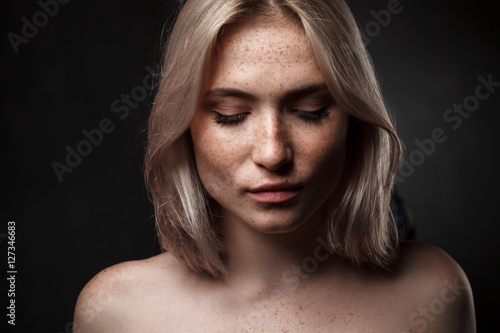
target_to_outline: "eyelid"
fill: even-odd
[[[335,100],[329,95],[320,94],[322,95],[318,95],[308,96],[288,104],[290,106],[286,109],[293,110],[304,110],[304,111],[308,110],[315,111],[322,108],[326,106],[335,106],[336,104]]]
[[[234,113],[241,113],[246,112],[250,109],[248,107],[236,105],[222,105],[218,104],[220,105],[212,105],[208,107],[211,111],[217,112],[220,111],[219,113],[227,112]]]
[[[305,121],[308,122],[319,122],[327,118],[330,114],[329,105],[327,105],[319,109],[312,111],[296,110],[298,109],[292,110],[292,111]]]
[[[285,107],[285,111],[286,110],[293,112],[298,111],[311,112],[315,112],[320,110],[326,108],[334,107],[337,104],[331,99],[314,99],[316,100],[305,101],[297,102],[299,103],[290,104],[290,106]]]
[[[291,108],[290,111],[295,112],[299,111],[304,112],[316,112],[322,109],[331,107],[330,106],[330,105],[322,103],[322,104],[302,106],[299,106]]]
[[[248,113],[249,112],[235,114],[231,115],[225,115],[220,113],[216,111],[213,111],[213,117],[214,122],[218,124],[223,126],[226,125],[236,125],[245,119]]]
[[[223,116],[231,116],[242,113],[247,113],[251,110],[251,106],[245,103],[241,103],[240,101],[229,101],[226,99],[217,101],[215,99],[204,104],[204,110],[214,113],[217,113]]]

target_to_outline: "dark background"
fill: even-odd
[[[32,23],[34,15],[42,9],[36,1],[3,1],[0,12],[2,39],[0,44],[1,178],[0,247],[6,262],[8,221],[16,221],[16,264],[18,272],[16,282],[17,332],[70,332],[75,301],[79,292],[90,278],[106,267],[122,261],[145,258],[158,252],[151,209],[141,175],[146,122],[152,97],[139,95],[144,78],[148,78],[147,66],[156,68],[160,59],[159,44],[163,25],[175,15],[176,1],[113,0],[104,2],[73,1],[59,5],[58,12],[15,52],[7,36],[9,31],[22,36],[23,16]],[[377,25],[374,14],[386,9],[390,0],[349,1],[362,28],[371,27],[369,49],[375,63],[388,104],[396,115],[398,131],[406,145],[407,156],[418,148],[414,141],[429,138],[434,128],[442,128],[447,137],[397,188],[413,212],[417,223],[417,240],[440,246],[454,257],[467,273],[474,291],[478,329],[483,332],[493,332],[500,310],[499,261],[500,227],[497,213],[499,181],[498,139],[500,87],[455,130],[442,119],[445,111],[475,93],[479,75],[500,83],[500,25],[500,4],[494,1],[401,0],[402,10],[385,23]],[[96,129],[103,118],[109,118],[114,127],[70,173],[64,173],[60,183],[51,164],[55,161],[65,164],[66,146],[76,149],[79,142],[86,139],[82,131]],[[112,102],[132,93],[141,98],[128,102],[129,114],[113,112]],[[1,308],[7,307],[6,286],[4,279]]]

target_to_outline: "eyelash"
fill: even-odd
[[[315,111],[311,111],[293,110],[292,112],[296,113],[300,117],[307,122],[319,122],[327,118],[330,112],[328,110],[328,106],[327,106]],[[217,124],[224,125],[235,125],[245,119],[248,113],[244,113],[228,116],[223,115],[219,113],[215,112],[213,119]]]
[[[216,112],[215,113],[213,117],[214,121],[218,124],[225,125],[234,125],[240,122],[245,118],[247,114],[245,113],[238,114],[229,116],[226,116]]]
[[[327,106],[315,111],[310,111],[294,110],[295,114],[296,113],[307,122],[319,122],[327,118],[330,113],[330,111],[328,111],[328,106]]]

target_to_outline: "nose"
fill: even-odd
[[[286,165],[290,164],[293,159],[293,152],[287,128],[283,121],[279,119],[279,115],[269,116],[269,117],[261,122],[256,132],[254,147],[252,156],[254,163],[269,170],[274,171],[278,170]]]

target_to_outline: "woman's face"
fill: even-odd
[[[210,76],[204,85],[199,103],[190,127],[198,173],[207,191],[220,205],[222,216],[235,220],[263,233],[278,233],[291,231],[297,228],[322,207],[334,191],[344,168],[348,116],[338,108],[326,87],[325,82],[301,27],[291,19],[283,18],[275,20],[254,19],[244,24],[239,25],[224,35],[219,44],[218,51],[212,63]]]

